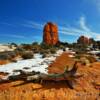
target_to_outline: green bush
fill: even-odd
[[[51,54],[55,54],[56,52],[56,48],[51,48],[50,51]]]
[[[46,43],[41,43],[40,45],[42,49],[49,49],[53,47],[52,45],[44,44]]]
[[[22,58],[25,59],[32,59],[33,57],[33,52],[27,51],[22,53]]]
[[[26,50],[32,50],[33,46],[30,44],[22,44],[22,48]]]
[[[38,42],[34,42],[33,41],[32,46],[36,46],[39,45]]]

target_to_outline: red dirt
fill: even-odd
[[[9,61],[7,60],[0,60],[0,65],[3,65],[9,63]]]
[[[55,100],[100,100],[100,88],[96,87],[99,85],[100,87],[100,62],[91,63],[92,67],[86,66],[81,66],[81,64],[78,64],[78,73],[80,73],[84,75],[84,76],[79,79],[76,80],[75,88],[73,89],[71,89],[67,86],[66,81],[54,82],[50,81],[42,83],[43,84],[31,83],[26,83],[22,84],[21,85],[22,81],[18,81],[9,83],[1,84],[0,87],[0,100],[52,100],[50,99]],[[64,67],[65,65],[69,65],[71,66],[74,62],[74,60],[73,59],[68,57],[68,54],[65,53],[63,54],[55,60],[55,62],[48,67],[49,71],[47,72],[51,73],[55,72],[59,73],[63,72]]]
[[[54,60],[54,64],[53,62],[50,66],[49,64],[48,73],[62,73],[63,72],[65,67],[68,66],[72,67],[73,63],[74,65],[74,60],[70,57],[68,56],[71,54],[67,53],[63,53],[61,56],[57,57],[55,61]]]

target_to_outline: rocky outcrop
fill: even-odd
[[[45,43],[49,45],[56,45],[59,41],[58,33],[58,29],[57,25],[53,24],[55,23],[48,22],[44,27],[43,34],[43,43]]]
[[[77,39],[77,43],[82,44],[88,44],[86,45],[90,44],[91,40],[90,42],[90,39],[84,36],[80,36],[78,40]]]

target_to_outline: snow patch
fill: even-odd
[[[2,72],[7,73],[5,72],[9,73],[6,77],[10,76],[11,75],[17,75],[21,73],[17,72],[14,72],[14,70],[22,70],[28,72],[33,71],[42,73],[46,73],[47,75],[48,71],[47,69],[49,64],[53,62],[56,58],[56,57],[61,55],[63,52],[63,50],[58,50],[57,53],[49,57],[42,58],[43,55],[36,53],[38,54],[34,54],[34,58],[33,59],[21,60],[20,60],[16,62],[3,65],[0,65],[0,72]],[[26,70],[25,68],[26,66]]]

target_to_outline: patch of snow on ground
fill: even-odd
[[[90,51],[90,53],[95,54],[99,54],[100,52],[100,51]]]
[[[60,56],[64,51],[61,49],[57,51],[55,55],[56,56]]]
[[[42,58],[42,55],[38,54],[34,54],[34,58],[32,59],[22,60],[18,61],[15,63],[11,63],[3,65],[0,65],[0,72],[4,72],[5,74],[5,72],[9,73],[8,76],[13,75],[15,75],[19,73],[17,72],[12,72],[15,70],[19,70],[30,71],[28,72],[33,71],[44,73],[46,73],[47,75],[48,71],[47,68],[49,64],[53,62],[56,58],[56,56],[58,56],[62,54],[64,52],[62,50],[58,50],[55,57],[55,54],[54,56]],[[29,69],[24,69],[26,67]]]
[[[71,56],[71,58],[75,56],[73,55],[69,55],[70,58]]]

